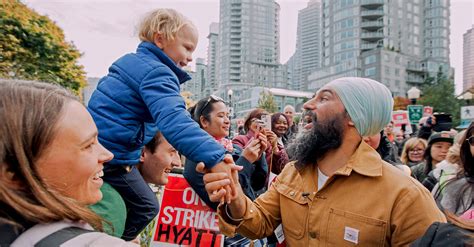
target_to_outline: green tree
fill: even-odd
[[[78,94],[81,88],[86,85],[85,73],[83,67],[76,62],[81,55],[74,45],[65,41],[64,33],[56,24],[47,17],[40,15],[17,0],[2,0],[0,3],[0,77],[5,78],[37,80],[59,84],[70,89]]]
[[[259,108],[265,109],[266,111],[270,113],[274,113],[277,112],[278,108],[274,100],[274,98],[272,94],[264,89],[260,94],[260,97],[258,102],[259,106]]]
[[[447,113],[452,114],[453,120],[453,126],[459,125],[460,119],[460,107],[462,104],[461,100],[458,100],[455,95],[455,88],[454,81],[450,79],[442,72],[440,67],[436,77],[427,77],[421,89],[423,95],[418,102],[419,103],[426,106],[432,106],[435,112],[443,112]]]

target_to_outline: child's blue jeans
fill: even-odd
[[[125,202],[127,209],[127,214],[124,232],[121,238],[128,241],[135,239],[142,230],[152,221],[159,211],[159,204],[156,196],[141,175],[135,166],[106,165],[104,168],[104,180],[117,190]]]

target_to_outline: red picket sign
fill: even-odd
[[[154,232],[152,245],[160,246],[164,245],[169,246],[189,246],[216,247],[223,246],[224,240],[224,235],[220,234],[218,226],[218,218],[216,212],[206,205],[193,190],[182,175],[174,174],[170,174],[162,196],[161,206]]]
[[[408,115],[407,111],[395,111],[393,112],[392,113],[392,119],[394,127],[400,127],[404,124],[407,125],[411,124],[409,122]]]
[[[428,116],[434,115],[433,114],[433,107],[429,106],[424,106],[423,111],[423,117]]]

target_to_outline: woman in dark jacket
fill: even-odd
[[[194,106],[189,109],[191,116],[200,126],[204,130],[226,149],[228,153],[232,154],[234,160],[237,165],[243,166],[243,170],[239,171],[239,181],[246,195],[252,200],[256,198],[255,191],[264,188],[268,169],[264,154],[263,153],[267,146],[267,140],[264,134],[260,134],[252,140],[243,148],[233,144],[227,137],[230,128],[229,111],[223,100],[216,96],[211,95],[210,97],[202,99]],[[204,202],[213,209],[217,209],[218,203],[211,202],[205,189],[203,179],[203,174],[196,172],[196,163],[188,159],[186,161],[183,175],[191,186]]]

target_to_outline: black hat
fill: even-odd
[[[441,131],[443,132],[436,132],[431,135],[428,140],[428,145],[430,145],[437,142],[447,142],[452,144],[454,139],[454,135],[450,132],[446,131]]]

